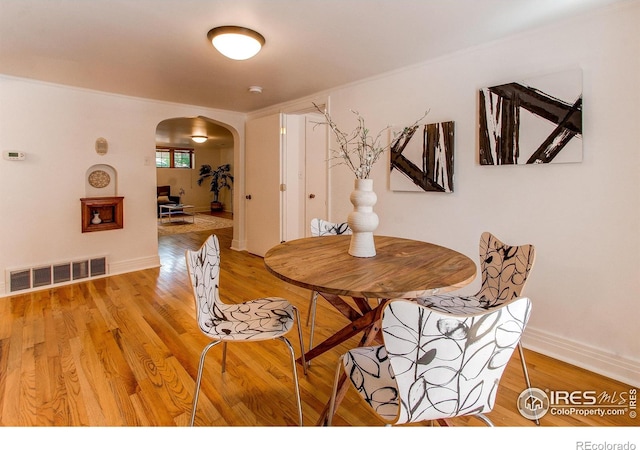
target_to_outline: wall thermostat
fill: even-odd
[[[22,152],[9,151],[5,151],[3,155],[5,160],[15,161],[24,160],[26,155]]]
[[[95,150],[97,154],[101,155],[105,155],[108,151],[108,143],[106,139],[101,137],[97,139],[96,138],[95,146]]]

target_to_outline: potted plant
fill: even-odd
[[[224,164],[215,169],[210,166],[205,164],[200,167],[199,176],[197,183],[200,187],[205,179],[210,178],[210,190],[213,194],[213,200],[211,203],[211,211],[220,211],[223,209],[223,205],[219,200],[219,194],[221,189],[226,188],[231,188],[234,179],[232,174],[230,172],[230,164]]]

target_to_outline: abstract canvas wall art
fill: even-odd
[[[453,172],[454,166],[453,162],[454,142],[454,121],[426,125],[419,128],[405,140],[396,142],[390,149],[390,189],[396,191],[420,191],[453,192]]]
[[[582,161],[582,71],[576,69],[530,79],[481,89],[479,93],[479,164],[486,165],[565,163]]]

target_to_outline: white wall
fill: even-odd
[[[489,230],[506,242],[516,244],[535,243],[538,257],[525,292],[533,301],[533,313],[524,341],[528,347],[640,386],[640,342],[638,304],[640,297],[640,107],[640,2],[611,9],[416,66],[330,92],[330,110],[335,121],[349,131],[355,123],[350,109],[357,109],[365,118],[372,133],[388,125],[409,125],[429,108],[428,123],[455,120],[455,190],[454,194],[390,192],[386,164],[379,162],[373,175],[378,201],[375,209],[380,218],[379,234],[388,234],[435,242],[458,250],[477,260],[479,235]],[[554,164],[542,166],[488,167],[477,164],[477,92],[480,88],[578,67],[583,70],[584,126],[584,162],[577,164]],[[351,172],[344,166],[332,168],[332,220],[343,220],[352,208],[348,198],[353,184]],[[462,292],[473,293],[479,286],[479,278]]]
[[[125,272],[159,265],[156,216],[155,130],[160,121],[173,117],[202,115],[234,127],[234,140],[238,148],[244,145],[244,114],[192,106],[158,102],[0,76],[0,151],[14,150],[26,152],[26,161],[12,162],[0,158],[0,195],[5,206],[0,218],[0,296],[8,294],[4,281],[5,270],[47,263],[67,261],[82,257],[107,254],[109,258],[111,273]],[[93,164],[108,164],[118,171],[118,195],[124,196],[124,229],[81,233],[80,198],[85,197],[85,173]],[[108,155],[100,156],[93,150],[97,137],[105,137],[109,143]]]

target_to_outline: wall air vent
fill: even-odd
[[[30,269],[25,269],[23,270],[18,270],[9,272],[9,278],[10,292],[14,292],[31,288],[31,273]]]
[[[32,268],[32,287],[39,287],[43,286],[50,285],[52,281],[52,266],[42,266],[44,267]]]
[[[103,276],[108,274],[108,261],[106,256],[97,256],[97,257],[82,259],[70,262],[66,262],[50,264],[40,264],[30,267],[6,270],[5,279],[9,288],[9,292],[25,291],[52,285],[59,284],[96,277]]]
[[[107,264],[106,257],[99,258],[95,258],[90,260],[90,276],[93,277],[102,275],[106,275],[107,271]]]
[[[73,278],[74,280],[87,278],[89,275],[89,263],[88,259],[83,261],[77,261],[72,263],[73,269]]]
[[[71,280],[71,268],[70,263],[59,264],[53,265],[53,283],[60,283],[67,282]]]

